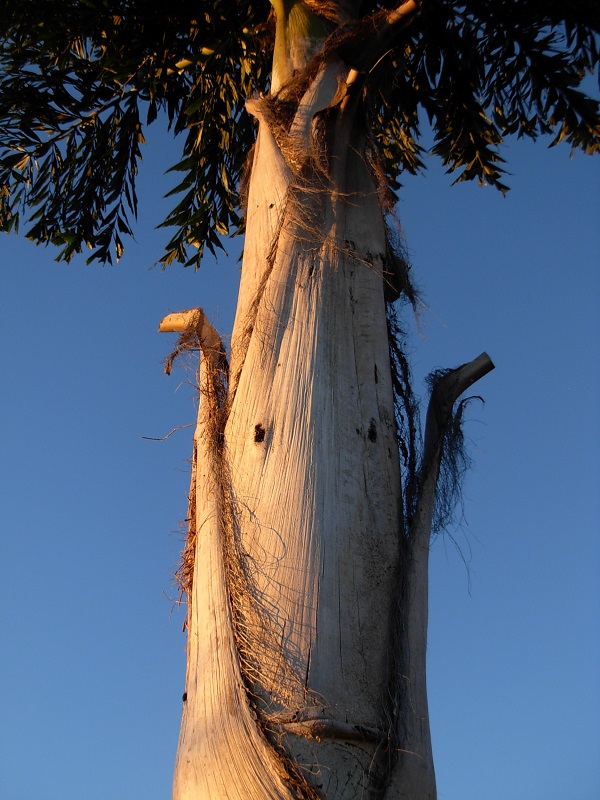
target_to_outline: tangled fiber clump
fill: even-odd
[[[484,402],[481,396],[471,396],[456,402],[449,412],[441,433],[439,470],[437,481],[432,529],[432,534],[439,533],[452,523],[456,507],[461,503],[464,477],[472,465],[472,460],[467,451],[463,429],[464,412],[468,404],[475,399]],[[432,395],[440,381],[455,370],[447,369],[440,369],[432,372],[426,379]]]

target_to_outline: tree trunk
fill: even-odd
[[[262,98],[248,105],[260,122],[247,203],[247,233],[227,387],[218,366],[223,357],[202,316],[193,318],[201,353],[201,396],[191,493],[190,558],[195,558],[189,596],[186,697],[175,775],[174,800],[253,800],[293,798],[434,800],[435,790],[425,683],[428,543],[437,467],[431,469],[415,519],[419,535],[413,539],[403,508],[384,288],[386,232],[378,194],[367,160],[366,139],[357,111],[360,92],[348,93],[348,68],[330,57],[295,99],[293,116],[284,123],[277,99]]]
[[[231,358],[243,362],[224,433],[237,512],[235,533],[247,568],[245,595],[253,598],[258,607],[242,612],[238,625],[244,630],[244,665],[269,736],[303,767],[303,777],[325,797],[371,796],[369,786],[381,778],[387,733],[388,644],[392,626],[392,605],[399,572],[400,481],[381,269],[386,238],[374,188],[359,193],[339,184],[334,192],[322,186],[323,176],[306,169],[300,187],[290,185],[271,255],[249,269],[260,277],[252,286],[250,298],[241,294],[239,306],[251,308],[252,321],[237,317]],[[249,205],[271,195],[271,184],[265,182],[258,150]],[[242,356],[236,352],[238,325],[253,331]]]
[[[224,431],[216,431],[208,393],[203,392],[196,446],[196,557],[188,634],[190,642],[185,709],[175,781],[175,800],[304,795],[332,798],[381,797],[392,760],[394,710],[391,695],[395,667],[390,642],[398,639],[402,506],[383,281],[386,236],[378,195],[365,160],[363,140],[350,105],[337,109],[328,131],[333,143],[328,153],[318,149],[318,114],[329,107],[345,75],[342,63],[327,63],[301,101],[281,149],[264,117],[270,109],[253,105],[260,124],[248,200],[248,227],[238,309],[233,333],[229,393],[222,417]],[[205,440],[225,433],[222,447],[207,456]],[[318,161],[325,156],[333,167],[326,171]]]

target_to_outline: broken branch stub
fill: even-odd
[[[202,352],[206,356],[211,352],[220,354],[224,353],[223,343],[218,333],[208,320],[201,307],[172,313],[161,320],[158,331],[161,332],[197,333]]]
[[[226,376],[227,372],[227,362],[225,350],[221,337],[209,321],[201,308],[195,308],[169,314],[159,324],[159,332],[177,332],[181,334],[179,338],[175,349],[165,362],[165,373],[170,374],[173,362],[184,350],[199,349],[204,359]]]
[[[488,354],[484,352],[473,360],[455,369],[450,370],[437,379],[434,383],[427,412],[423,453],[423,472],[430,470],[439,456],[439,450],[446,426],[450,419],[455,402],[470,386],[494,369],[494,365]]]

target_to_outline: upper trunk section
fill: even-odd
[[[277,743],[302,766],[309,782],[327,798],[374,797],[380,790],[386,767],[382,759],[389,728],[390,640],[399,572],[401,513],[400,481],[382,275],[387,242],[378,197],[364,154],[364,140],[350,111],[327,110],[344,77],[340,63],[329,63],[312,83],[283,139],[267,125],[268,109],[257,104],[252,109],[261,119],[248,202],[248,222],[261,219],[256,228],[249,224],[232,350],[232,380],[225,443],[235,511],[231,536],[243,565],[238,584],[232,588],[243,667],[267,730]],[[326,739],[315,747],[306,735]]]

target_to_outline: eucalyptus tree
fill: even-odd
[[[147,126],[161,116],[182,143],[174,207],[163,224],[173,230],[160,263],[199,267],[205,246],[215,253],[228,234],[245,233],[244,255],[237,310],[229,353],[200,308],[163,319],[161,329],[182,332],[173,359],[183,348],[200,350],[200,406],[194,445],[188,540],[178,577],[188,602],[186,690],[174,785],[174,800],[227,800],[313,798],[434,798],[435,790],[425,679],[428,544],[431,531],[443,527],[451,510],[460,462],[460,422],[464,391],[493,367],[486,354],[456,369],[434,373],[422,447],[398,313],[417,301],[393,212],[402,172],[423,169],[422,127],[433,130],[433,151],[461,181],[474,179],[506,191],[499,147],[505,136],[550,137],[592,154],[600,149],[599,107],[580,87],[598,63],[599,14],[594,3],[529,0],[407,0],[401,4],[364,0],[264,0],[179,2],[173,9],[128,0],[14,1],[2,5],[0,69],[0,227],[58,247],[58,259],[69,260],[87,246],[90,260],[118,260],[138,209],[135,186]]]

